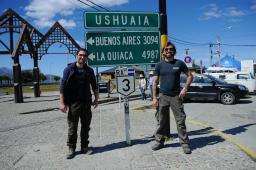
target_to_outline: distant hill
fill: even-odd
[[[0,67],[0,76],[6,75],[7,76],[11,78],[13,77],[13,73],[12,69],[5,67]],[[54,81],[54,76],[56,75],[45,74],[47,75],[45,75],[47,79],[43,82],[45,83],[56,83],[55,79]],[[58,80],[57,82],[59,82]]]
[[[5,67],[0,67],[0,76],[6,75],[7,76],[11,78],[13,77],[13,74],[12,69]]]
[[[47,74],[45,75],[47,79],[44,81],[42,82],[45,83],[52,83],[61,82],[59,81],[55,81],[54,78],[55,75]]]

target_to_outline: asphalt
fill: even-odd
[[[58,92],[43,93],[40,98],[34,98],[32,94],[24,94],[24,103],[15,104],[11,95],[6,95],[0,96],[0,169],[90,169],[128,169],[150,170],[172,169],[256,169],[256,163],[253,156],[241,149],[217,130],[194,120],[187,118],[187,126],[192,148],[192,154],[188,155],[183,153],[178,140],[174,120],[171,116],[171,127],[173,136],[172,140],[166,142],[163,149],[156,151],[152,151],[151,147],[154,143],[152,136],[156,126],[156,122],[154,116],[155,110],[151,105],[151,100],[144,101],[140,100],[139,93],[135,92],[129,97],[130,117],[130,127],[131,145],[127,145],[126,141],[124,125],[124,112],[123,103],[119,104],[119,94],[100,94],[100,106],[93,110],[93,116],[90,134],[90,145],[93,149],[92,154],[81,154],[80,152],[79,137],[76,155],[73,159],[69,160],[65,158],[67,151],[66,141],[67,135],[67,131],[66,114],[61,113],[58,108],[59,104],[59,97]]]

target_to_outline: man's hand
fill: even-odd
[[[61,103],[60,106],[60,108],[61,112],[66,113],[67,111],[67,106],[65,104]]]
[[[157,98],[153,98],[153,104],[156,108],[157,107],[159,106],[159,102]]]
[[[98,105],[98,99],[95,99],[92,104],[94,106],[94,110]]]
[[[185,85],[181,91],[179,95],[180,98],[184,98],[184,97],[186,94],[188,88],[193,80],[193,76],[191,72],[192,71],[187,71],[189,72],[185,73],[187,77],[187,79]]]
[[[184,87],[181,91],[179,95],[180,98],[182,98],[186,95],[187,89]]]

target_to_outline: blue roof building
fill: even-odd
[[[224,57],[220,59],[220,66],[222,67],[231,68],[235,68],[239,70],[241,70],[241,62],[235,59],[234,57],[226,55],[225,57],[224,55]]]

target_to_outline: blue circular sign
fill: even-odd
[[[185,63],[191,63],[192,60],[190,56],[186,56],[184,59]]]

